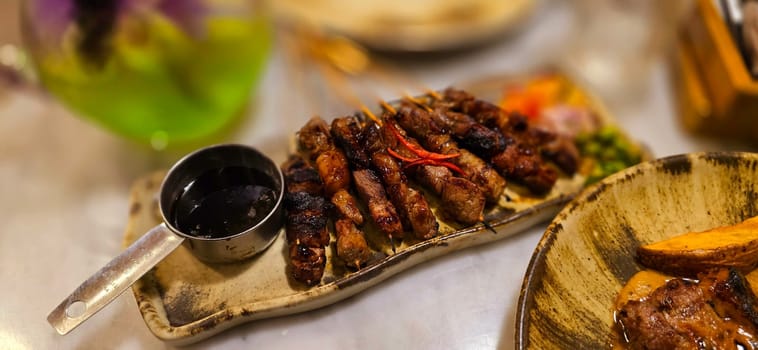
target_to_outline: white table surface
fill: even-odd
[[[46,323],[46,315],[83,280],[119,253],[127,214],[129,185],[139,176],[170,164],[178,155],[156,155],[117,138],[81,120],[50,99],[31,91],[0,90],[0,349],[150,349],[171,348],[153,336],[143,322],[130,290],[67,336],[60,336]],[[464,250],[417,266],[349,299],[312,312],[245,324],[187,348],[304,349],[513,349],[516,306],[522,279],[531,255],[547,222],[492,244]],[[541,7],[525,27],[493,46],[477,52],[430,63],[414,63],[405,68],[429,86],[437,88],[485,75],[522,71],[557,57],[572,25],[563,2]],[[608,106],[624,129],[649,146],[656,157],[694,151],[736,149],[742,147],[693,137],[681,129],[672,100],[667,67],[657,63],[650,72],[645,91],[633,101]],[[276,118],[288,91],[280,52],[274,54],[251,113],[255,117],[235,139],[258,146],[283,132],[293,132],[300,125],[281,125]]]

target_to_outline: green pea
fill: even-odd
[[[627,166],[624,162],[616,161],[610,161],[612,162],[608,162],[603,165],[604,171],[608,174],[612,174],[620,171],[625,169]]]
[[[597,136],[600,142],[601,142],[605,144],[611,144],[618,135],[618,132],[616,128],[611,126],[604,126],[598,131]]]
[[[588,155],[594,156],[598,156],[601,152],[602,150],[602,146],[598,143],[593,141],[586,144],[584,148],[584,153]]]
[[[619,158],[620,153],[616,148],[609,146],[605,147],[600,155],[602,160],[610,161],[611,160],[615,160]]]

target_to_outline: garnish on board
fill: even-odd
[[[506,87],[499,105],[505,110],[518,112],[528,117],[530,121],[541,128],[546,129],[573,141],[578,149],[581,159],[579,172],[586,176],[586,184],[592,184],[614,173],[641,162],[642,152],[639,146],[612,123],[602,123],[601,119],[591,107],[591,101],[588,95],[564,77],[556,74],[545,74],[529,81]]]
[[[394,125],[390,125],[389,128],[400,143],[406,148],[419,157],[420,158],[411,158],[403,156],[398,153],[391,148],[387,148],[388,153],[394,157],[407,163],[403,167],[403,169],[414,166],[421,165],[443,166],[461,175],[465,175],[462,169],[446,160],[461,156],[459,153],[449,154],[441,154],[427,151],[420,147],[409,142],[399,133]]]

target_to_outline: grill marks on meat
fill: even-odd
[[[505,151],[492,156],[491,161],[497,170],[507,178],[521,183],[537,194],[543,194],[550,190],[557,179],[557,173],[545,163],[543,156],[551,160],[562,170],[569,175],[575,173],[579,160],[579,153],[573,142],[562,136],[529,125],[525,116],[515,113],[508,113],[492,103],[476,99],[471,95],[463,91],[448,88],[444,92],[444,99],[440,104],[459,112],[464,113],[483,125],[501,132],[505,139],[506,146]]]
[[[617,312],[616,324],[623,333],[629,348],[636,349],[735,349],[739,343],[744,349],[756,349],[758,345],[756,341],[755,296],[743,276],[734,269],[721,269],[706,272],[700,276],[700,284],[694,281],[674,278],[643,299],[630,301]]]
[[[381,232],[391,238],[402,238],[405,234],[399,217],[393,205],[388,199],[385,191],[379,179],[373,171],[369,169],[362,169],[353,172],[356,188],[363,201],[367,203],[369,211],[375,223]]]
[[[301,157],[297,156],[287,161],[282,167],[285,178],[286,191],[283,203],[286,217],[285,231],[289,247],[289,254],[292,267],[291,273],[294,279],[309,286],[319,283],[323,275],[326,262],[326,253],[325,248],[329,243],[330,238],[327,229],[327,213],[329,206],[322,194],[323,186],[316,170],[308,165]]]
[[[750,333],[755,335],[758,325],[758,306],[756,298],[745,277],[735,269],[719,269],[709,271],[698,276],[701,287],[712,297],[711,303],[716,311],[720,316],[736,320],[739,324],[752,326]]]
[[[349,219],[356,225],[360,226],[364,223],[364,219],[357,202],[354,196],[350,194],[347,190],[341,189],[334,194],[331,199],[331,203],[334,205],[338,212],[338,216]]]
[[[501,123],[500,130],[506,135],[506,150],[492,158],[493,165],[507,177],[522,183],[535,193],[543,194],[549,191],[557,180],[558,175],[556,171],[545,163],[541,156],[538,145],[551,140],[552,134],[543,133],[529,127],[525,116],[517,114],[511,114],[505,123]]]
[[[357,191],[362,200],[367,204],[370,215],[381,232],[389,238],[404,238],[404,229],[396,208],[390,200],[378,176],[370,166],[370,154],[365,148],[362,141],[362,127],[356,119],[351,117],[335,119],[332,123],[331,132],[338,144],[344,149],[351,149],[349,156],[350,163],[354,170],[352,172]]]
[[[492,167],[483,160],[465,149],[460,148],[450,135],[445,133],[442,127],[434,122],[430,114],[435,112],[429,112],[410,103],[403,103],[396,116],[398,124],[414,137],[421,141],[425,148],[437,153],[446,154],[459,154],[459,156],[449,160],[462,169],[466,178],[479,186],[488,202],[493,203],[498,202],[505,188],[506,182]]]
[[[323,275],[330,235],[326,228],[330,217],[334,224],[337,254],[347,265],[358,268],[370,258],[371,251],[360,228],[366,220],[361,210],[367,210],[379,231],[391,239],[402,239],[406,231],[411,231],[420,239],[428,239],[439,234],[439,224],[424,195],[409,184],[406,173],[439,196],[441,213],[446,218],[469,226],[482,221],[485,205],[499,203],[506,186],[505,177],[524,183],[535,193],[545,193],[554,185],[558,174],[544,163],[542,155],[550,157],[563,169],[575,170],[576,160],[563,143],[552,134],[530,127],[525,118],[517,115],[507,115],[497,106],[478,100],[462,91],[447,89],[442,99],[437,98],[419,102],[410,98],[402,102],[397,111],[387,108],[379,125],[358,116],[336,118],[330,126],[322,118],[312,118],[298,133],[298,145],[303,158],[294,158],[283,165],[287,183],[285,200],[287,235],[295,280],[311,285],[318,283]],[[403,165],[409,159],[421,159],[406,169]],[[428,152],[455,156],[443,159]],[[353,193],[357,193],[365,207],[360,205]],[[403,136],[404,142],[397,138],[398,133]],[[388,148],[401,155],[390,154]]]
[[[440,197],[441,211],[445,217],[467,225],[471,225],[481,221],[486,201],[484,195],[478,186],[472,182],[464,178],[454,176],[451,170],[444,166],[426,165],[420,165],[406,169],[412,177],[422,185],[430,189]],[[416,147],[421,148],[416,140],[405,135],[405,131],[397,126],[394,117],[386,112],[383,117],[383,125],[381,129],[386,145],[405,157],[413,158],[414,154],[400,143],[389,128],[395,128],[408,142]]]
[[[311,119],[299,132],[298,138],[301,149],[305,151],[315,163],[320,177],[324,184],[324,192],[336,209],[335,233],[337,240],[337,254],[349,266],[358,268],[367,261],[371,253],[363,233],[356,225],[361,225],[364,220],[354,197],[349,193],[350,185],[350,171],[346,156],[340,149],[335,146],[331,138],[328,126],[324,120],[316,117]]]
[[[299,131],[298,138],[301,148],[306,151],[311,161],[315,163],[319,174],[324,184],[326,197],[330,197],[339,190],[349,188],[350,184],[350,175],[346,157],[343,152],[335,147],[329,135],[329,130],[325,121],[319,117],[314,117]]]
[[[506,146],[505,139],[502,134],[479,123],[471,117],[465,114],[452,111],[443,107],[438,106],[430,115],[436,124],[445,127],[461,146],[486,159],[492,158],[491,157],[504,151]]]
[[[410,187],[407,179],[398,161],[389,154],[378,125],[372,124],[363,128],[364,141],[363,145],[370,155],[373,166],[381,176],[389,197],[398,210],[402,220],[406,223],[406,227],[410,227],[416,236],[421,239],[430,239],[438,234],[439,225],[426,199],[422,193]],[[359,122],[354,117],[351,122]]]

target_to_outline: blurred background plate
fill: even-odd
[[[451,0],[398,0],[376,1],[320,0],[281,0],[270,2],[271,9],[278,18],[288,22],[311,25],[347,36],[373,49],[388,51],[415,52],[424,52],[459,49],[477,45],[496,38],[526,19],[535,6],[535,0],[514,0],[508,1],[494,0],[473,0],[464,2]]]

